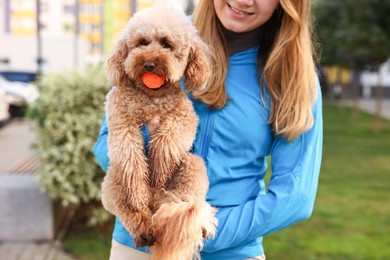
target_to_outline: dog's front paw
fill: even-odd
[[[155,236],[153,234],[149,233],[150,234],[141,234],[141,235],[136,237],[135,240],[135,246],[138,247],[143,247],[147,246],[149,247],[153,246],[153,245],[156,240]]]

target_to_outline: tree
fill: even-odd
[[[390,41],[390,16],[387,14],[390,9],[390,0],[345,0],[341,1],[317,0],[314,7],[314,12],[316,23],[316,30],[319,42],[321,44],[322,56],[322,65],[337,65],[346,67],[353,71],[353,76],[352,80],[354,92],[358,90],[360,75],[361,71],[368,65],[378,67],[390,57],[390,48],[388,48]]]
[[[390,55],[390,50],[388,47],[390,40],[390,17],[387,10],[390,10],[390,0],[350,0],[336,1],[320,0],[316,2],[314,10],[315,11],[316,29],[319,41],[322,46],[323,64],[328,65],[342,65],[354,69],[362,70],[368,63],[372,65],[383,63]]]

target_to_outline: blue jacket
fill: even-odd
[[[259,85],[259,75],[256,68],[257,48],[253,48],[230,56],[230,64],[226,81],[227,94],[231,101],[221,110],[210,110],[201,102],[193,100],[194,106],[200,121],[196,139],[194,143],[194,153],[203,157],[207,166],[210,185],[207,199],[211,205],[218,207],[219,211],[217,215],[219,222],[215,239],[206,242],[202,252],[202,259],[245,259],[263,254],[262,237],[267,234],[282,229],[309,217],[313,209],[317,189],[322,153],[322,103],[319,88],[319,95],[313,107],[314,123],[312,128],[290,143],[283,139],[274,135],[268,122],[269,117],[270,99],[267,91],[262,92]],[[107,170],[109,163],[106,144],[107,130],[104,118],[102,126],[94,151],[97,159],[103,169]],[[133,247],[133,240],[118,219],[113,234],[114,241]],[[272,175],[267,192],[264,182],[264,178],[268,167],[266,159],[270,154]]]

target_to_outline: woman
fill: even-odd
[[[207,241],[202,252],[202,259],[265,259],[262,243],[263,236],[292,225],[309,217],[312,213],[318,181],[322,152],[322,115],[320,91],[316,76],[310,30],[310,0],[199,0],[194,13],[194,22],[204,40],[212,47],[214,55],[212,77],[205,91],[196,93],[191,97],[200,120],[194,151],[206,161],[210,183],[207,200],[219,210],[217,217],[219,221],[216,237]],[[147,259],[147,254],[133,249],[133,240],[117,219],[113,236],[111,259]],[[107,130],[104,119],[101,131],[95,147],[95,154],[102,168],[106,170],[108,166],[106,139]],[[266,155],[271,157],[272,175],[267,192],[264,182],[267,166]],[[158,118],[148,125],[148,130],[152,132],[158,123]]]

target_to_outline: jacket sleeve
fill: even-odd
[[[209,239],[205,244],[203,251],[211,253],[215,251],[238,246],[275,231],[280,230],[310,217],[312,213],[317,189],[322,155],[323,132],[322,111],[322,101],[319,93],[318,97],[313,107],[314,124],[311,129],[306,132],[290,143],[281,138],[275,138],[271,150],[271,160],[272,174],[267,193],[258,195],[255,199],[239,206],[220,210],[217,215],[219,222],[215,239]]]
[[[104,172],[106,172],[108,169],[109,164],[108,151],[107,143],[108,131],[106,120],[106,115],[103,116],[103,117],[101,126],[98,138],[94,146],[94,154],[97,161]]]
[[[106,119],[106,115],[104,114],[98,138],[94,146],[94,154],[97,161],[104,172],[107,172],[110,163],[108,155],[108,148],[107,143],[108,131]],[[144,137],[144,141],[146,145],[147,144],[149,143],[150,137],[145,124],[144,124],[142,129]],[[145,145],[145,150],[147,152],[148,147]]]

